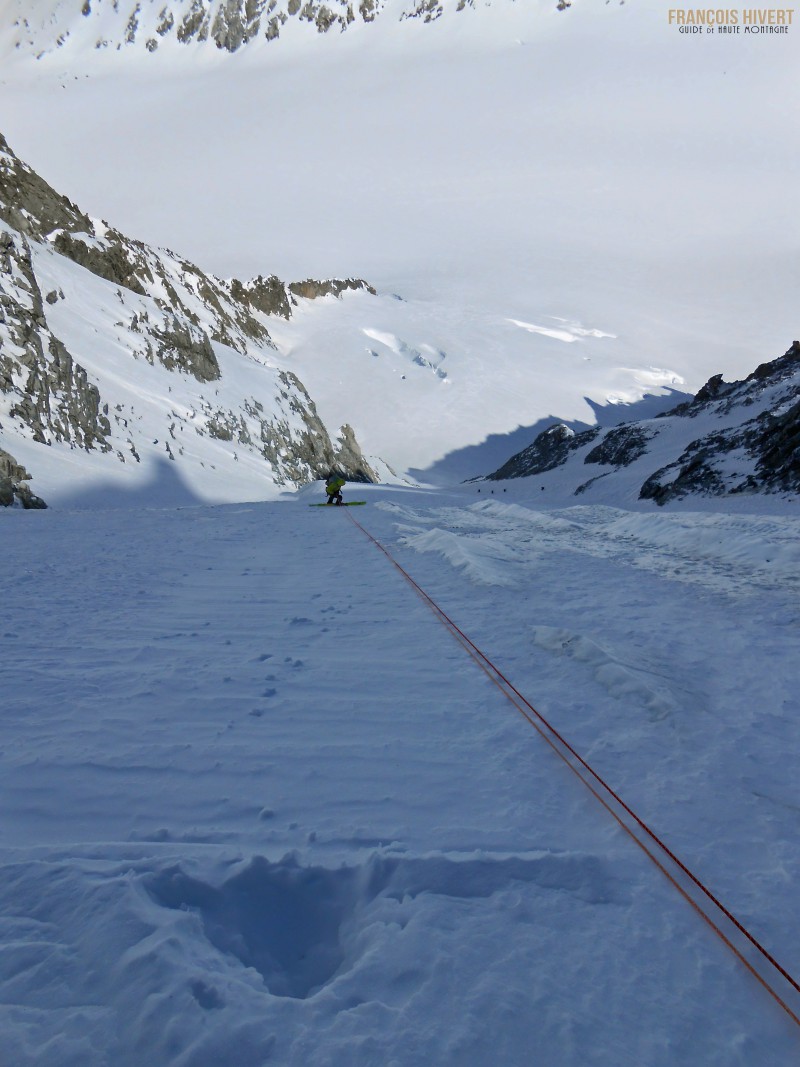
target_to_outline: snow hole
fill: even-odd
[[[231,954],[259,972],[272,995],[305,999],[332,978],[344,961],[339,932],[342,921],[355,908],[354,868],[302,867],[289,858],[276,864],[257,856],[249,865],[218,888],[188,876],[178,867],[169,868],[151,880],[147,888],[158,903],[169,908],[196,911],[201,917],[206,938],[221,952]]]

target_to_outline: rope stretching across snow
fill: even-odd
[[[660,850],[747,940],[796,992],[800,994],[800,984],[710,890],[569,743],[534,707],[478,646],[471,640],[375,537],[348,512],[350,520],[388,559],[504,695],[611,815],[619,825],[646,854],[684,898],[795,1023],[800,1027],[800,1017],[746,958],[711,917],[678,881],[646,843],[639,838],[609,802],[609,797],[622,809]],[[570,756],[579,763],[580,769],[570,760]],[[589,779],[582,774],[580,768],[587,772]]]

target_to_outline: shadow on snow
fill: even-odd
[[[589,423],[578,420],[561,419],[556,416],[543,417],[533,425],[522,427],[505,434],[492,434],[479,444],[464,447],[449,453],[426,469],[410,469],[409,474],[424,484],[445,485],[491,474],[514,455],[530,445],[540,432],[557,423],[563,423],[577,433],[590,429],[595,425],[606,427],[653,418],[692,398],[693,394],[671,389],[664,396],[645,395],[640,401],[629,404],[622,403],[601,405],[587,397],[583,398],[595,413],[595,423]]]
[[[75,509],[130,509],[165,508],[203,505],[209,502],[196,494],[183,480],[172,462],[158,458],[152,463],[147,479],[136,484],[113,482],[102,483],[76,491],[74,495],[59,496],[53,505],[60,510]]]

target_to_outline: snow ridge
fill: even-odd
[[[555,424],[542,431],[532,443],[487,477],[491,481],[549,475],[566,491],[600,502],[610,501],[614,493],[629,500],[637,487],[640,500],[652,500],[661,505],[694,495],[725,496],[759,493],[800,494],[800,342],[795,341],[783,356],[761,365],[743,381],[725,384],[721,374],[714,375],[692,399],[653,419],[626,423],[610,428],[596,427],[577,434],[564,424]],[[586,479],[585,466],[602,471]]]
[[[152,54],[164,46],[208,45],[232,54],[255,41],[271,42],[279,38],[287,26],[294,23],[318,34],[342,33],[354,24],[369,25],[382,16],[395,22],[413,19],[428,24],[444,16],[479,6],[489,6],[489,0],[311,0],[126,0],[76,0],[70,5],[60,0],[15,0],[9,7],[9,25],[5,29],[7,50],[39,57],[52,53],[68,52],[75,47],[100,51],[128,49]],[[549,6],[562,11],[572,5],[566,0],[553,0]]]

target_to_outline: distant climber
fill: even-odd
[[[343,501],[341,489],[345,485],[346,479],[338,474],[331,472],[327,478],[325,488],[328,495],[327,504],[332,504],[341,505]]]

